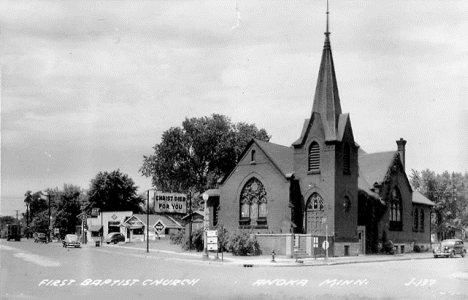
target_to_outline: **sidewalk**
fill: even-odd
[[[271,255],[255,256],[235,256],[230,253],[218,253],[218,259],[216,259],[216,253],[210,252],[209,259],[203,259],[203,252],[190,252],[182,250],[180,245],[171,244],[167,241],[162,241],[150,242],[149,247],[150,255],[159,253],[170,254],[180,260],[185,260],[193,262],[201,262],[211,264],[220,264],[244,267],[289,267],[312,266],[320,266],[378,262],[393,261],[399,261],[421,259],[434,259],[432,252],[412,253],[389,255],[365,255],[341,257],[317,258],[302,258],[298,260],[284,256],[275,256],[275,261],[272,261]],[[117,245],[103,245],[103,247],[108,249],[115,248],[134,250],[140,254],[144,252],[146,255],[147,243],[121,243]]]

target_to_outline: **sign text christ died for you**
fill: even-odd
[[[176,193],[169,193],[155,192],[154,202],[155,212],[164,213],[177,213],[186,214],[186,204],[187,198],[186,194]]]

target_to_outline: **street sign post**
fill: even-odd
[[[218,237],[217,230],[208,230],[206,231],[207,239],[207,247],[208,251],[217,251],[218,249]]]

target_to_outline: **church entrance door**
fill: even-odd
[[[323,211],[307,211],[306,219],[306,229],[308,234],[312,234],[316,236],[323,235],[324,229],[324,225],[322,221],[324,215]]]
[[[306,218],[305,222],[306,226],[306,233],[315,235],[316,236],[325,235],[325,224],[323,223],[324,211],[323,200],[319,194],[313,193],[309,198],[306,205]]]

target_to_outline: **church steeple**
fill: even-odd
[[[330,35],[329,28],[329,17],[328,0],[327,2],[327,13],[325,39],[320,67],[317,82],[313,106],[312,113],[316,112],[320,114],[325,131],[325,137],[327,141],[337,140],[337,129],[339,116],[342,114],[337,84],[334,67],[329,36]]]

